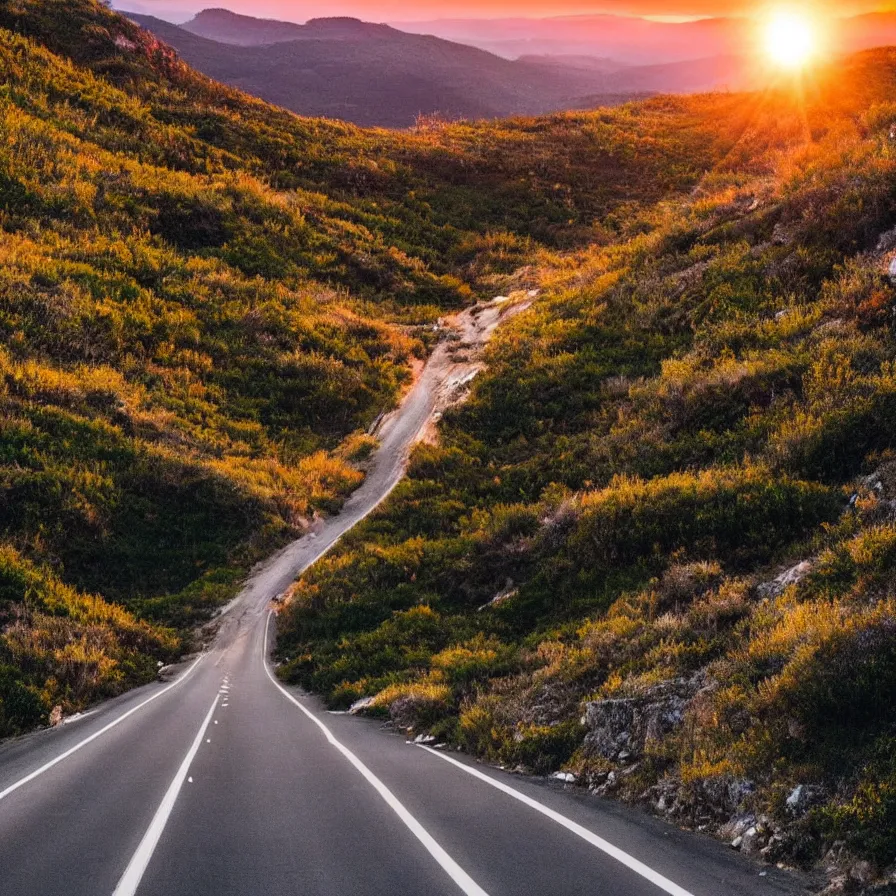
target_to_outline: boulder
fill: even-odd
[[[823,788],[814,785],[798,784],[791,791],[785,801],[786,811],[791,815],[795,817],[799,817],[803,815],[814,805],[820,802],[823,795]]]
[[[681,725],[687,705],[693,697],[706,683],[704,677],[698,675],[691,679],[676,679],[660,683],[647,688],[638,696],[605,699],[588,702],[582,722],[587,730],[583,745],[586,755],[622,761],[639,758],[650,744],[659,742]]]
[[[776,597],[783,593],[788,587],[801,581],[811,572],[814,566],[813,560],[804,560],[785,571],[770,581],[758,585],[756,590],[760,597]]]
[[[552,779],[565,783],[574,783],[576,780],[576,775],[569,772],[558,771],[553,773],[551,776]]]

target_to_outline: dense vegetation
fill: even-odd
[[[685,110],[645,107],[607,116],[574,116],[501,126],[465,125],[396,135],[300,118],[215,84],[190,69],[153,37],[93,0],[13,0],[0,5],[0,514],[4,599],[0,617],[0,733],[18,730],[140,681],[184,647],[183,633],[231,594],[247,564],[301,529],[313,514],[332,510],[363,475],[351,463],[355,434],[395,401],[409,378],[409,360],[427,350],[426,325],[446,309],[460,307],[531,257],[539,244],[570,245],[589,239],[593,224],[631,196],[647,201],[690,185],[737,131],[738,105],[731,99],[708,101],[729,127],[719,129]],[[654,123],[672,117],[679,134],[658,139]],[[576,190],[588,178],[596,189]]]
[[[858,853],[883,868],[896,856],[896,722],[889,697],[896,682],[896,345],[893,333],[896,292],[886,270],[896,248],[896,164],[894,152],[896,53],[877,50],[822,72],[809,84],[739,99],[750,122],[689,194],[617,208],[595,221],[590,246],[561,256],[544,250],[537,259],[545,296],[498,337],[470,400],[443,418],[440,444],[417,449],[409,476],[384,506],[297,583],[279,630],[284,677],[324,693],[336,707],[369,697],[368,710],[505,764],[545,773],[565,768],[596,791],[644,801],[681,822],[718,829],[769,858],[814,862],[834,843],[842,862]],[[675,143],[679,116],[712,114],[704,97],[678,102],[654,123],[656,140]]]
[[[351,463],[354,434],[396,400],[430,337],[423,326],[446,310],[537,276],[545,294],[498,339],[469,402],[445,415],[438,445],[421,446],[394,496],[299,583],[279,627],[284,676],[321,691],[337,706],[372,697],[370,709],[491,758],[544,773],[563,767],[599,791],[647,801],[683,822],[710,826],[761,816],[766,856],[812,861],[834,842],[885,867],[896,853],[894,578],[896,559],[896,371],[893,286],[885,272],[896,248],[896,169],[893,158],[895,54],[878,50],[822,73],[800,93],[670,99],[540,120],[429,126],[404,135],[297,118],[202,79],[153,38],[92,0],[15,0],[0,7],[0,374],[0,734],[22,730],[143,680],[184,649],[184,631],[230,594],[247,563],[336,505],[363,475]]]

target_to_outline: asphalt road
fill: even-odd
[[[269,602],[380,501],[400,478],[407,450],[432,413],[447,376],[464,376],[445,354],[437,355],[399,412],[383,427],[381,448],[366,481],[341,512],[260,568],[224,615],[212,648],[180,669],[176,678],[133,691],[70,723],[0,745],[0,896],[312,896],[431,896],[569,896],[588,893],[609,896],[792,894],[804,891],[797,876],[758,866],[710,839],[680,832],[647,816],[566,787],[510,775],[454,754],[422,748],[368,720],[324,711],[315,699],[279,685],[267,661],[275,624]]]

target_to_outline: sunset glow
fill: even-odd
[[[771,15],[765,25],[763,39],[764,49],[772,63],[780,67],[790,69],[800,69],[809,63],[818,50],[818,36],[816,27],[809,17],[790,10],[779,10]]]

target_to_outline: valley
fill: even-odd
[[[825,60],[752,91],[658,96],[611,106],[492,121],[498,110],[369,129],[329,117],[302,117],[200,74],[164,37],[92,0],[9,0],[0,14],[0,661],[0,841],[16,893],[250,892],[262,880],[268,892],[391,892],[408,886],[432,892],[572,892],[577,880],[614,893],[822,892],[887,892],[896,853],[894,566],[896,559],[896,412],[893,261],[896,256],[896,51],[888,47]],[[280,42],[228,44],[233,61],[322,40],[355,41],[361,22],[331,19]],[[578,64],[579,76],[607,83],[621,71]],[[566,859],[545,864],[535,843]]]

